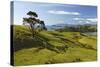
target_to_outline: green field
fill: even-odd
[[[36,34],[37,35],[33,38],[31,33],[28,27],[15,25],[14,24],[13,29],[14,34],[13,37],[14,54],[14,65],[25,65],[42,64],[49,64],[62,63],[77,62],[92,61],[96,61],[97,59],[97,38],[96,36],[84,35],[82,33],[78,32],[65,32],[49,31],[42,31]]]

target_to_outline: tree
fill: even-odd
[[[36,33],[35,28],[35,24],[40,24],[42,29],[46,29],[44,30],[48,29],[45,27],[45,25],[44,21],[42,21],[39,19],[36,18],[38,17],[37,13],[30,11],[26,14],[30,17],[24,18],[23,19],[23,24],[28,23],[30,27],[30,29],[32,33],[33,36],[33,38]]]
[[[27,18],[23,18],[23,22],[26,23],[28,23],[30,27],[30,29],[32,33],[32,34],[34,38],[35,32],[34,25],[39,22],[37,20],[36,18],[39,16],[34,12],[30,11],[26,14],[30,16]]]
[[[41,26],[42,30],[47,30],[47,29],[45,25],[44,21],[40,21]]]
[[[30,11],[26,14],[32,17],[38,17],[38,15],[34,12]]]

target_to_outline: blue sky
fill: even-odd
[[[29,17],[25,14],[29,11],[32,11],[37,13],[39,17],[38,17],[39,19],[44,21],[46,25],[62,24],[96,24],[97,22],[97,7],[95,6],[77,5],[62,4],[52,3],[42,3],[30,2],[14,1],[14,24],[21,25],[23,22],[23,17]]]

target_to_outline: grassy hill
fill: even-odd
[[[13,29],[14,34],[13,37],[14,54],[14,65],[25,65],[42,64],[47,64],[62,63],[77,62],[92,61],[96,61],[97,59],[97,55],[96,36],[90,36],[81,34],[83,33],[77,32],[65,32],[49,31],[42,31],[38,33],[37,34],[34,38],[33,38],[31,33],[28,27],[15,25],[14,24]]]

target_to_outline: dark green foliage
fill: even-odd
[[[26,14],[32,17],[38,17],[38,15],[34,12],[30,11]]]
[[[23,23],[25,26],[25,23],[28,23],[30,27],[31,32],[33,37],[34,38],[37,33],[35,26],[35,24],[40,24],[41,26],[40,25],[42,31],[43,30],[47,30],[47,28],[45,26],[44,21],[40,21],[39,19],[35,18],[39,16],[34,12],[30,11],[26,14],[30,16],[27,18],[23,18]],[[39,28],[39,26],[37,27]],[[41,30],[39,30],[39,31],[40,31]]]
[[[42,31],[43,30],[47,30],[46,26],[45,25],[44,21],[40,21]]]

